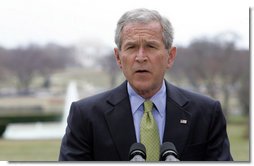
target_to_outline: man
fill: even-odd
[[[131,145],[137,141],[145,145],[147,152],[148,161],[155,161],[159,160],[159,146],[165,142],[173,142],[179,155],[179,159],[184,161],[227,160],[232,160],[229,147],[229,142],[226,130],[226,123],[219,102],[198,94],[181,89],[167,82],[164,78],[165,72],[172,67],[176,54],[176,48],[172,46],[173,40],[173,29],[170,22],[156,11],[144,9],[137,9],[125,13],[118,22],[115,37],[115,41],[117,46],[114,50],[117,63],[121,69],[126,79],[126,81],[114,89],[73,103],[70,110],[66,132],[63,138],[59,158],[59,160],[79,160],[112,161],[129,160],[128,155]]]

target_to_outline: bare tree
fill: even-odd
[[[34,77],[40,75],[44,77],[47,81],[52,73],[58,69],[62,69],[69,65],[73,65],[75,62],[75,58],[71,58],[73,49],[71,48],[73,47],[67,48],[52,44],[45,47],[40,47],[36,45],[31,45],[25,48],[17,48],[9,50],[9,54],[6,63],[8,69],[17,79],[17,87],[19,91],[25,93],[29,93],[30,85]]]
[[[45,80],[44,85],[48,84],[50,82],[50,78],[51,74],[60,69],[63,69],[67,67],[71,67],[77,65],[78,63],[74,55],[74,47],[70,46],[71,47],[64,47],[54,44],[48,44],[47,46],[43,48],[43,53],[40,57],[40,60],[36,65],[37,70],[39,75],[41,75],[44,79]]]
[[[28,88],[31,82],[36,70],[35,65],[37,63],[38,59],[36,56],[41,53],[37,47],[33,46],[32,45],[29,49],[17,48],[12,50],[10,55],[8,57],[8,67],[12,74],[15,75],[18,81],[17,85],[18,89],[23,91],[27,93],[28,92]]]
[[[180,73],[183,75],[179,77],[181,78],[185,78],[186,81],[190,84],[193,89],[199,91],[201,87],[205,87],[205,90],[206,88],[208,94],[213,97],[216,97],[217,83],[220,63],[217,62],[216,56],[220,56],[217,54],[219,50],[220,52],[220,46],[216,45],[216,43],[211,42],[204,38],[202,39],[195,40],[186,48],[179,48],[177,52],[177,59],[175,63],[175,65],[172,71],[172,75],[176,75]]]
[[[0,80],[4,80],[5,79],[7,75],[6,62],[7,53],[6,49],[5,49],[1,47],[0,48]]]
[[[117,82],[117,76],[118,76],[120,72],[118,71],[120,71],[118,65],[117,66],[116,61],[114,57],[114,53],[113,51],[109,51],[108,53],[101,57],[100,56],[99,63],[99,64],[102,68],[108,75],[110,79],[110,85],[111,87],[115,87]]]
[[[249,122],[250,122],[250,81],[250,55],[249,50],[243,50],[239,51],[239,56],[237,68],[239,70],[244,72],[241,72],[240,79],[238,86],[237,93],[236,92],[239,102],[244,114],[247,118],[246,125],[246,129],[244,137],[248,139],[249,138],[250,126]]]

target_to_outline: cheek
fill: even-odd
[[[157,66],[159,70],[164,70],[168,68],[169,66],[169,58],[167,57],[164,56],[166,55],[161,55],[163,56],[159,56],[161,57],[154,60],[155,61],[155,65]]]
[[[169,56],[167,56],[162,60],[164,64],[164,67],[167,69],[169,69],[171,65],[171,62]]]
[[[120,67],[125,74],[127,70],[128,71],[129,66],[128,59],[127,60],[126,56],[124,56],[120,58],[121,63]]]
[[[121,58],[121,62],[123,67],[131,67],[131,66],[133,63],[133,56],[129,55],[123,55]]]
[[[121,54],[119,57],[119,63],[122,69],[123,68],[127,65],[126,64],[127,58],[125,54]]]

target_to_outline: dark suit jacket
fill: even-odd
[[[124,160],[128,162],[128,155],[130,147],[136,140],[134,125],[129,98],[127,91],[126,80],[122,85],[112,90],[72,103],[68,119],[68,124],[65,135],[63,137],[60,151],[59,160],[75,160],[118,161]],[[194,161],[213,160],[232,160],[229,147],[229,142],[226,130],[226,122],[221,109],[220,103],[209,98],[176,87],[166,82],[167,93],[166,110],[166,121],[163,142],[173,142],[179,154],[180,160]],[[182,120],[187,120],[186,124],[179,122]]]

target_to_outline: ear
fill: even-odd
[[[176,47],[172,47],[167,51],[169,51],[168,54],[169,52],[168,65],[167,63],[167,68],[171,68],[173,65],[175,60],[176,54]]]
[[[114,55],[117,63],[120,68],[122,68],[122,66],[120,56],[120,52],[118,48],[114,48]]]

